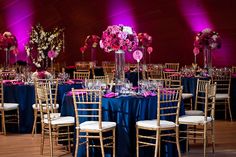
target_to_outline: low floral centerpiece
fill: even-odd
[[[194,43],[194,48],[193,52],[196,59],[196,55],[200,54],[198,53],[200,52],[204,52],[204,68],[208,68],[207,69],[212,67],[211,52],[211,50],[216,49],[221,47],[221,39],[218,33],[208,28],[206,28],[197,34]]]
[[[124,79],[125,56],[125,52],[132,52],[137,49],[138,43],[138,39],[137,34],[131,27],[122,25],[111,25],[113,26],[108,26],[106,30],[104,32],[103,30],[102,36],[100,42],[100,47],[105,50],[104,51],[109,53],[111,52],[115,52],[115,60],[116,64],[115,69],[115,78],[117,82],[119,81],[123,81]]]
[[[42,25],[39,24],[33,27],[32,28],[32,32],[31,30],[29,42],[25,45],[25,49],[28,56],[31,60],[34,65],[38,68],[46,69],[48,66],[48,58],[52,59],[51,60],[59,55],[59,54],[62,50],[63,46],[63,39],[62,37],[63,33],[63,29],[61,29],[57,27],[55,28],[51,31],[46,32],[42,26]]]

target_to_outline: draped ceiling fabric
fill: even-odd
[[[106,29],[108,25],[122,23],[126,24],[126,18],[130,20],[133,28],[138,32],[145,32],[149,34],[153,37],[153,52],[151,55],[151,63],[178,62],[182,65],[188,65],[192,63],[194,59],[193,52],[193,43],[195,35],[204,28],[209,27],[218,32],[222,38],[222,48],[214,51],[213,56],[213,66],[225,66],[236,65],[236,20],[234,20],[236,14],[235,10],[236,6],[236,0],[178,0],[174,1],[162,0],[137,1],[135,0],[74,0],[67,1],[55,0],[42,0],[38,1],[24,0],[0,0],[0,33],[6,31],[10,31],[17,35],[20,47],[19,59],[23,60],[26,56],[23,46],[27,40],[27,35],[30,31],[31,26],[40,23],[47,29],[57,26],[65,28],[65,50],[55,61],[70,65],[82,59],[80,49],[87,35],[95,34],[101,36],[102,32]],[[96,56],[99,64],[104,60],[114,60],[114,53],[107,54],[98,48]],[[203,57],[200,53],[197,57],[197,62],[202,65],[203,63]],[[90,51],[85,51],[85,60],[90,60]],[[4,53],[0,53],[0,64],[4,64]],[[135,62],[131,58],[130,62]]]

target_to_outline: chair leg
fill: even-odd
[[[53,157],[53,143],[52,130],[51,126],[49,126],[49,136],[50,150],[50,157]]]
[[[136,157],[139,157],[139,139],[138,134],[139,136],[139,130],[137,126],[136,128]]]
[[[189,151],[189,138],[188,127],[190,126],[187,126],[186,133],[186,153],[188,157]]]
[[[34,121],[32,131],[32,136],[33,138],[34,134],[36,134],[37,120],[37,110],[34,109]]]
[[[211,129],[212,133],[211,131],[212,139],[212,151],[214,154],[215,150],[215,124],[213,120],[211,123]]]
[[[227,101],[229,112],[231,123],[233,120],[232,119],[232,115],[230,103],[230,99],[227,99]]]
[[[76,139],[75,150],[74,157],[77,157],[78,152],[79,140],[79,129],[76,129]]]
[[[88,139],[89,134],[90,133],[86,132],[86,156],[89,157],[89,137]]]
[[[71,152],[71,144],[70,131],[70,126],[67,126],[68,132],[68,151]]]
[[[104,147],[103,142],[103,137],[102,132],[99,132],[100,141],[101,147],[101,151],[102,157],[105,157]]]
[[[113,157],[117,156],[116,155],[116,141],[115,139],[116,135],[115,137],[116,131],[115,127],[113,130]]]
[[[204,138],[203,136],[204,140],[203,138],[204,144],[204,157],[206,157],[206,149],[207,135],[207,124],[204,124]]]
[[[154,157],[157,157],[159,150],[158,151],[159,147],[160,134],[160,130],[158,128],[156,131],[156,141],[155,150]]]
[[[5,118],[5,113],[3,109],[1,112],[2,119],[2,123],[1,121],[2,125],[2,131],[5,136],[6,136],[6,131]]]
[[[17,122],[18,128],[18,132],[20,132],[20,121],[19,110],[19,106],[17,109]]]
[[[176,127],[176,142],[178,154],[179,157],[181,157],[180,143],[179,140],[179,127]]]

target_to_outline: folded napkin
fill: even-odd
[[[108,93],[104,95],[103,96],[103,97],[110,98],[118,96],[118,93],[117,93],[112,92]]]
[[[21,81],[15,81],[17,82],[12,82],[13,85],[23,85],[25,83]]]
[[[175,69],[165,68],[164,71],[167,72],[175,72],[176,70]]]
[[[147,91],[143,93],[144,98],[145,97],[150,96],[156,96],[156,94],[150,91]]]
[[[64,83],[67,84],[73,84],[76,83],[72,80],[68,80]]]

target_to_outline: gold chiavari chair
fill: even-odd
[[[54,143],[59,144],[55,142],[63,141],[67,141],[68,143],[68,148],[70,153],[70,151],[72,138],[71,137],[75,133],[69,128],[74,126],[74,117],[70,116],[63,117],[59,117],[54,115],[54,111],[51,105],[53,101],[52,99],[52,95],[48,94],[50,93],[50,86],[47,82],[46,84],[36,82],[35,85],[37,95],[37,99],[39,103],[40,108],[41,122],[41,141],[40,150],[41,154],[43,154],[44,146],[44,142],[46,137],[49,137],[50,153],[50,157],[53,157],[53,151]]]
[[[159,87],[170,88],[171,86],[171,80],[169,79],[162,79],[164,78],[157,79],[153,79],[149,78],[148,80],[152,82],[153,82],[157,83],[157,87]]]
[[[102,76],[98,76],[94,75],[93,79],[96,80],[98,80],[107,84],[109,84],[110,83],[108,75]]]
[[[157,157],[159,151],[159,157],[160,155],[160,147],[161,141],[176,143],[179,157],[181,156],[179,140],[179,113],[182,91],[182,87],[178,87],[180,88],[158,88],[157,91],[157,118],[152,120],[143,120],[136,122],[136,151],[137,157],[139,157],[139,147],[151,146],[155,147],[155,149],[154,156]],[[175,140],[171,141],[172,140],[165,140],[161,137],[175,137]],[[144,134],[141,130],[149,131],[154,133],[151,135]],[[161,120],[163,118],[166,120]]]
[[[235,74],[236,72],[236,66],[232,66],[231,68],[231,72]]]
[[[171,82],[170,86],[175,88],[176,87],[182,86],[181,73],[179,72],[165,72],[164,70],[163,75],[164,73],[164,79],[170,79],[171,81]],[[189,93],[183,92],[182,95],[183,100],[188,100],[190,101],[189,105],[190,110],[192,110],[192,105],[193,93]],[[187,107],[187,103],[185,103],[186,108]]]
[[[114,62],[106,62],[108,61],[104,62],[106,61],[102,62],[102,66],[104,74],[105,76],[106,74],[109,78],[109,80],[110,82],[114,80],[114,76],[115,64]]]
[[[232,120],[232,115],[230,103],[230,96],[231,78],[231,72],[228,72],[221,75],[216,75],[212,76],[212,83],[216,82],[217,83],[216,92],[216,107],[215,111],[224,111],[225,113],[225,120],[227,117],[227,109],[230,117],[231,122]]]
[[[14,80],[16,76],[16,72],[14,71],[3,71],[1,72],[0,73],[0,78],[2,78],[4,80]]]
[[[186,147],[186,152],[188,153],[189,140],[203,140],[204,150],[204,157],[206,156],[206,148],[208,141],[208,135],[211,135],[212,148],[213,154],[215,150],[215,130],[214,132],[215,125],[214,121],[215,115],[215,104],[216,88],[216,84],[210,84],[212,85],[207,84],[205,89],[205,93],[204,98],[202,101],[204,104],[204,114],[202,115],[193,115],[195,116],[189,115],[184,115],[179,117],[179,124],[186,125],[187,125],[187,127],[186,131],[180,131],[184,133],[186,134],[182,136],[181,132],[181,139],[185,139],[187,140]]]
[[[76,79],[80,79],[83,80],[91,78],[90,77],[90,71],[74,71],[73,75],[74,73],[74,77],[72,78]]]
[[[116,122],[102,121],[102,92],[101,90],[97,90],[77,89],[79,90],[72,89],[72,92],[75,112],[76,130],[76,140],[75,153],[75,157],[77,157],[79,146],[86,144],[86,153],[87,157],[89,157],[89,148],[92,147],[100,147],[101,149],[101,153],[102,157],[106,156],[105,155],[104,148],[112,148],[113,153],[113,157],[115,157],[115,136]],[[89,143],[89,139],[97,139],[100,141],[100,145],[93,145]],[[106,132],[111,132],[112,134],[105,137],[102,135]],[[79,121],[83,118],[84,122]],[[86,141],[82,141],[83,138]]]
[[[90,71],[90,63],[88,62],[77,62],[75,63],[76,71]]]
[[[0,108],[1,124],[3,126],[1,126],[3,134],[6,135],[6,125],[4,124],[9,123],[14,123],[18,125],[18,130],[19,128],[19,104],[17,103],[5,103],[4,100],[4,94],[3,81],[4,80],[0,79]]]
[[[177,72],[179,71],[179,63],[166,63],[165,62],[164,67],[168,69],[172,69]]]
[[[197,79],[196,91],[195,98],[195,103],[194,110],[186,110],[185,113],[187,115],[204,115],[204,113],[202,109],[202,108],[205,104],[204,99],[205,101],[205,94],[206,90],[205,90],[207,85],[210,85],[211,81],[212,80],[205,80]]]
[[[48,94],[48,96],[52,102],[50,102],[49,107],[52,108],[54,113],[53,112],[54,117],[60,117],[60,113],[58,113],[59,104],[57,103],[58,85],[58,79],[36,79],[34,83],[35,84],[42,84],[40,85],[44,84],[45,86],[47,85],[49,87],[50,91]],[[32,106],[34,113],[34,121],[32,131],[32,136],[37,133],[37,123],[40,123],[40,121],[37,122],[38,119],[40,119],[40,106],[39,102],[37,98],[37,94],[36,85],[35,86],[35,102]],[[45,107],[43,108],[46,109],[46,104],[41,104]]]

